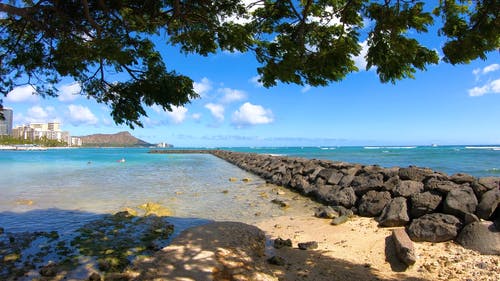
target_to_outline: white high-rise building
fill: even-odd
[[[3,113],[4,119],[0,119],[0,136],[3,135],[11,136],[12,134],[13,114],[13,110],[9,108],[4,108],[0,111]]]

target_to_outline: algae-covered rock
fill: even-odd
[[[18,253],[10,253],[12,254],[5,255],[3,258],[3,262],[7,263],[11,262],[15,262],[19,260],[21,257],[22,256]]]
[[[242,181],[247,183],[252,181],[252,179],[250,178],[243,178]]]
[[[173,225],[167,222],[164,217],[158,216],[136,217],[125,211],[112,215],[106,216],[99,220],[89,223],[76,231],[80,234],[75,237],[71,243],[83,255],[94,257],[98,260],[98,266],[101,271],[108,272],[120,272],[128,265],[133,257],[145,254],[151,254],[155,251],[159,250],[167,244],[167,240],[173,232]],[[147,213],[155,210],[156,205],[148,204],[144,204],[145,212]]]
[[[14,202],[18,205],[32,206],[34,203],[34,201],[29,199],[19,199]]]
[[[172,212],[167,208],[157,203],[149,202],[146,203],[141,205],[140,204],[139,208],[145,211],[145,216],[151,215],[162,216],[171,216]]]

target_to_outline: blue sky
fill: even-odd
[[[127,127],[115,125],[109,114],[110,110],[104,105],[77,94],[80,86],[69,80],[59,85],[60,97],[44,99],[32,94],[33,90],[27,86],[15,89],[4,100],[4,106],[14,109],[14,125],[33,122],[61,121],[63,129],[76,136],[98,133],[114,133],[126,130],[135,136],[151,143],[166,142],[179,147],[252,146],[330,146],[365,145],[495,144],[500,144],[500,55],[498,51],[490,53],[486,61],[478,60],[466,65],[452,66],[443,62],[416,74],[415,79],[402,80],[394,84],[381,84],[374,70],[362,71],[348,75],[343,81],[319,88],[282,84],[266,90],[256,82],[258,64],[251,53],[247,54],[222,52],[208,57],[180,54],[176,47],[169,47],[157,41],[168,67],[192,78],[195,82],[195,89],[202,97],[172,112],[163,112],[155,107],[147,109],[148,117],[143,119],[144,127],[131,130]],[[427,46],[439,50],[445,39],[432,36],[425,37]],[[358,66],[364,69],[362,56],[355,59]]]

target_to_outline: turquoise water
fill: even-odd
[[[411,165],[422,167],[427,167],[450,174],[459,173],[467,173],[477,177],[494,176],[500,176],[500,146],[383,146],[373,147],[300,147],[278,148],[229,148],[232,150],[244,152],[264,153],[297,157],[312,158],[363,164],[368,165],[376,164],[385,167],[391,167],[396,166],[403,167]]]
[[[268,202],[275,196],[276,187],[267,185],[263,180],[211,155],[200,155],[178,154],[174,155],[148,154],[149,149],[109,149],[64,149],[41,151],[0,151],[0,226],[9,231],[57,230],[61,232],[69,232],[100,215],[120,211],[127,207],[133,208],[148,202],[155,202],[173,210],[172,220],[182,225],[179,229],[208,220],[233,220],[249,222],[280,215],[306,211],[314,204],[304,199],[298,199],[296,195],[288,191],[280,197],[296,202],[293,207],[285,211]],[[258,148],[230,148],[236,151],[241,151],[343,161],[365,164],[378,164],[385,167],[413,165],[432,168],[450,174],[462,172],[478,176],[500,176],[500,147],[443,146],[439,147],[328,147]],[[252,178],[250,183],[228,181],[232,177],[239,179]],[[119,162],[123,158],[127,161]]]
[[[303,212],[308,199],[295,200],[297,208],[283,210],[270,203],[276,193],[275,186],[265,184],[263,180],[211,155],[175,154],[149,154],[147,149],[62,149],[42,151],[0,151],[0,226],[9,232],[57,230],[61,233],[70,233],[77,228],[103,214],[115,213],[126,208],[135,208],[147,202],[153,202],[166,207],[172,211],[171,221],[176,225],[178,230],[210,220],[220,220],[241,221],[251,223],[259,220],[292,212]],[[297,194],[287,191],[280,197],[290,200]],[[248,183],[240,180],[244,178],[252,179]],[[237,178],[237,182],[231,182],[228,178]],[[264,192],[267,196],[258,196]],[[123,158],[126,162],[119,162]]]

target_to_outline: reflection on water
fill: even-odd
[[[104,150],[101,154],[99,150],[82,151],[49,151],[29,157],[25,154],[20,155],[27,158],[17,160],[8,165],[4,162],[0,162],[2,177],[0,204],[0,225],[7,231],[50,231],[69,232],[93,219],[99,214],[114,213],[125,208],[135,208],[146,202],[155,202],[170,209],[174,218],[192,218],[194,224],[209,220],[226,220],[252,222],[278,215],[309,212],[314,204],[290,191],[279,192],[276,186],[268,185],[261,179],[211,155],[157,155],[147,154],[145,150]],[[269,201],[277,197],[288,200],[292,203],[290,208],[284,210]],[[191,225],[184,220],[178,220],[183,222],[185,228]],[[251,182],[242,182],[242,178],[250,178]],[[228,178],[237,178],[236,182],[231,182]],[[124,157],[127,162],[116,162]],[[12,214],[26,214],[16,216]]]

